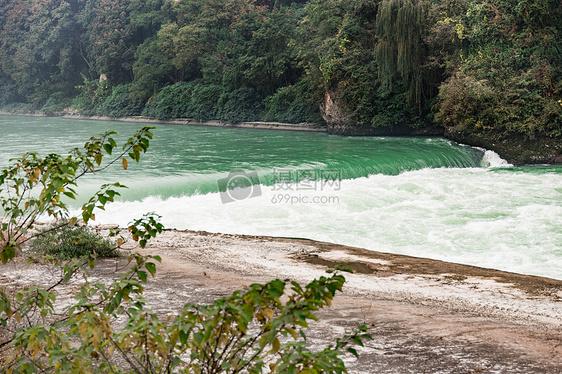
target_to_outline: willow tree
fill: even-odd
[[[424,64],[427,54],[427,49],[423,41],[424,25],[429,6],[428,2],[416,0],[384,0],[379,7],[376,24],[376,33],[379,39],[375,49],[375,53],[379,70],[379,77],[383,88],[391,90],[395,82],[399,80],[403,81],[408,92],[408,100],[410,104],[415,105],[420,109],[431,87],[431,81],[424,70]]]

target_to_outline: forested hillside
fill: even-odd
[[[0,0],[0,106],[5,110],[56,113],[70,106],[84,114],[118,116],[144,115],[158,118],[187,117],[203,120],[313,122],[326,121],[332,126],[358,129],[439,126],[452,138],[490,146],[510,138],[526,144],[534,139],[551,139],[549,146],[556,148],[562,133],[562,0],[314,0]]]

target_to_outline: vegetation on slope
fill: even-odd
[[[490,145],[509,139],[524,141],[551,139],[555,149],[562,132],[562,7],[559,0],[313,0],[309,1],[273,0],[44,0],[0,0],[0,107],[16,110],[41,110],[49,115],[71,105],[85,114],[117,116],[144,115],[160,118],[183,117],[232,121],[261,120],[292,122],[316,121],[345,122],[346,126],[366,128],[441,126],[450,137]],[[332,107],[340,116],[329,116]]]

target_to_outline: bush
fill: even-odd
[[[62,92],[58,92],[53,94],[49,97],[44,105],[41,109],[41,113],[42,112],[47,115],[52,115],[58,112],[63,111],[65,107],[69,106],[71,100],[65,97]]]
[[[100,254],[100,249],[113,247],[87,229],[70,227],[78,220],[74,217],[65,225],[32,235],[34,248],[65,258],[84,255],[90,258],[56,261],[45,259],[55,267],[60,267],[60,277],[51,284],[26,286],[18,289],[13,285],[0,287],[0,358],[3,373],[131,373],[187,372],[192,373],[260,373],[266,371],[272,373],[345,373],[346,369],[342,356],[347,352],[357,356],[352,344],[362,345],[362,340],[369,338],[364,324],[323,349],[312,351],[306,345],[305,333],[309,321],[317,319],[315,312],[330,305],[336,293],[341,291],[346,278],[337,272],[328,277],[321,277],[304,286],[289,280],[274,280],[265,284],[254,284],[210,305],[187,304],[175,315],[163,318],[146,307],[143,291],[149,275],[155,276],[157,256],[144,256],[133,252],[128,258],[129,264],[116,280],[93,282],[88,273],[96,264],[91,254]],[[0,218],[0,260],[5,264],[12,259],[38,216],[57,218],[69,211],[59,197],[76,198],[77,179],[85,175],[102,171],[120,159],[125,170],[129,159],[139,162],[141,152],[147,151],[151,137],[150,127],[144,127],[125,143],[122,152],[112,155],[118,148],[111,131],[89,140],[82,150],[75,148],[65,157],[53,153],[42,159],[36,153],[27,153],[0,172],[0,206],[6,215]],[[151,213],[129,225],[132,237],[142,248],[164,228]],[[119,194],[113,187],[124,187],[117,183],[103,186],[82,208],[82,219],[87,223],[95,218],[94,208],[102,209]],[[76,275],[85,281],[68,284]],[[65,297],[69,291],[74,291],[74,298]],[[42,190],[37,194],[31,192],[35,188]],[[57,296],[65,293],[61,301]]]
[[[87,227],[80,227],[70,226],[66,225],[45,230],[42,234],[33,239],[31,243],[31,251],[38,255],[47,255],[62,259],[68,259],[84,257],[94,258],[103,257],[117,257],[119,253],[115,244],[107,238],[104,238]]]
[[[187,116],[202,121],[212,119],[217,119],[219,111],[219,105],[218,103],[221,96],[224,92],[224,87],[217,85],[211,85],[197,84],[192,92],[188,115]]]
[[[143,107],[143,103],[139,101],[132,99],[130,93],[131,84],[124,85],[119,85],[113,88],[111,95],[106,98],[97,110],[98,114],[113,117],[137,116],[141,114]]]
[[[437,107],[439,110],[435,116],[437,120],[449,126],[456,126],[460,129],[467,130],[474,130],[480,127],[487,126],[493,126],[497,119],[493,107],[494,92],[489,86],[488,82],[484,80],[478,80],[473,77],[458,73],[453,76],[440,86],[440,95],[441,100]]]
[[[337,273],[317,279],[303,286],[294,281],[277,279],[265,284],[253,284],[241,291],[236,291],[229,297],[220,299],[209,305],[185,304],[177,315],[163,318],[145,306],[142,283],[147,282],[147,271],[154,276],[155,264],[148,259],[161,260],[158,256],[135,256],[131,270],[109,286],[87,282],[80,285],[76,301],[67,309],[69,313],[62,316],[53,315],[51,306],[44,307],[41,311],[58,321],[52,324],[37,324],[21,330],[12,337],[9,354],[3,363],[6,373],[42,372],[82,373],[86,372],[107,373],[234,373],[347,373],[343,356],[348,353],[358,356],[352,345],[363,345],[363,341],[371,339],[366,325],[360,325],[328,346],[311,350],[307,347],[305,332],[310,321],[317,319],[315,312],[330,305],[336,293],[341,290],[346,278]],[[23,297],[38,291],[32,287]],[[119,319],[122,327],[114,329]]]
[[[111,95],[111,90],[108,84],[107,80],[97,81],[99,80],[89,80],[83,75],[84,84],[78,87],[80,93],[76,96],[72,102],[72,106],[80,111],[83,115],[95,115],[100,105],[105,101],[107,97]]]
[[[223,95],[220,100],[221,106],[220,119],[232,122],[254,121],[258,120],[263,109],[261,98],[255,89],[247,87],[242,87],[233,91]]]
[[[12,114],[23,114],[34,113],[35,109],[34,105],[29,103],[23,103],[18,102],[14,103],[11,103],[7,104],[2,107],[2,110]]]
[[[153,117],[158,119],[181,118],[189,117],[192,92],[196,86],[196,82],[178,82],[178,83],[171,85],[165,87],[149,100],[142,114],[146,116]]]
[[[293,85],[279,88],[275,93],[264,100],[266,112],[264,116],[264,120],[269,121],[276,121],[293,123],[308,122],[323,122],[318,110],[318,106],[310,103],[307,99],[305,94],[299,86]]]

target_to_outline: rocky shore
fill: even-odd
[[[382,373],[562,373],[562,280],[521,275],[413,257],[388,254],[310,240],[217,234],[188,231],[166,231],[151,242],[142,253],[162,256],[163,261],[157,267],[157,276],[149,281],[144,294],[151,308],[161,315],[174,313],[185,303],[208,303],[252,283],[286,278],[307,282],[324,274],[334,264],[345,263],[356,272],[347,276],[343,294],[336,298],[331,308],[318,313],[319,321],[313,324],[308,334],[309,344],[320,347],[328,344],[356,324],[368,323],[374,340],[359,349],[359,359],[346,357],[348,372],[357,374]],[[0,282],[38,283],[47,281],[52,271],[38,264],[14,263],[0,267]],[[100,279],[115,277],[115,270],[124,259],[99,261],[92,276]],[[100,227],[103,234],[109,227]],[[131,245],[130,250],[139,250]]]

